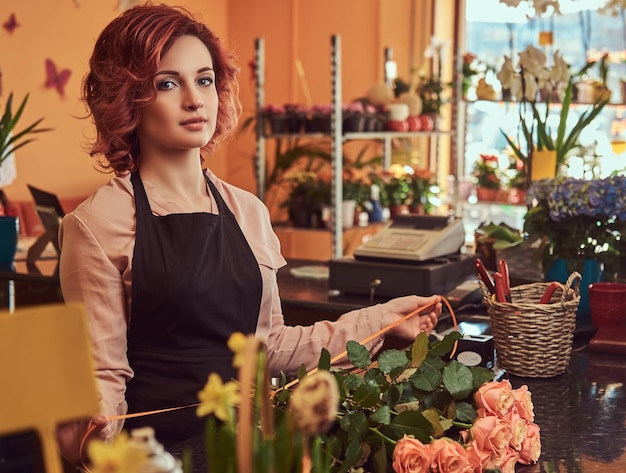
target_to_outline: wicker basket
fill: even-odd
[[[522,285],[511,288],[511,303],[496,302],[487,289],[483,281],[479,279],[479,283],[483,296],[483,302],[488,312],[496,350],[498,366],[513,375],[524,377],[541,378],[553,377],[564,373],[570,359],[577,309],[580,298],[579,292],[580,274],[575,271],[553,294],[549,304],[539,304],[540,299],[551,283],[543,282]]]

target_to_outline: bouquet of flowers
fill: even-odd
[[[585,180],[581,179],[558,177],[554,179],[546,179],[533,182],[527,192],[527,199],[529,209],[525,218],[524,231],[530,241],[542,240],[538,252],[545,270],[556,257],[570,259],[597,258],[608,264],[612,264],[625,254],[622,241],[623,237],[626,233],[626,176],[612,176],[604,179]]]
[[[493,372],[486,368],[465,366],[451,357],[461,333],[453,331],[438,341],[430,342],[424,332],[405,350],[387,349],[373,362],[367,349],[356,341],[348,342],[345,350],[352,367],[340,369],[332,368],[330,352],[322,350],[317,368],[308,373],[302,366],[297,380],[287,383],[284,374],[277,389],[270,389],[264,345],[252,335],[233,334],[227,343],[235,355],[232,363],[239,369],[239,380],[223,383],[218,374],[211,374],[205,387],[199,394],[198,416],[207,416],[206,442],[208,471],[258,473],[289,473],[296,471],[323,473],[366,471],[371,473],[456,472],[482,472],[491,469],[512,472],[516,463],[534,463],[541,454],[539,427],[535,424],[531,394],[525,385],[515,390],[508,381],[493,381]],[[98,451],[93,466],[95,472],[117,473],[125,470],[123,458],[102,452],[103,448],[117,449],[136,469],[140,460],[130,455],[125,435],[120,441],[107,445],[95,440],[92,447]]]
[[[499,189],[501,184],[500,171],[498,161],[498,157],[494,155],[480,154],[480,158],[475,163],[473,173],[476,183],[480,187],[491,189]]]

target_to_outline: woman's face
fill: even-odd
[[[163,58],[154,77],[157,93],[155,101],[141,110],[140,123],[137,129],[142,156],[151,151],[168,152],[199,148],[207,144],[215,131],[218,107],[218,96],[215,84],[215,73],[211,56],[206,46],[195,36],[183,36],[175,41]]]

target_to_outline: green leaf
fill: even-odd
[[[382,406],[372,413],[369,418],[371,423],[378,424],[389,424],[391,421],[390,408],[387,406]]]
[[[435,409],[426,409],[421,412],[424,417],[429,421],[433,428],[433,435],[436,439],[444,435],[444,429],[440,421],[440,416],[439,412]]]
[[[306,377],[308,372],[305,365],[303,364],[301,364],[298,370],[297,374],[297,378],[300,380],[301,380]]]
[[[473,383],[472,374],[468,367],[459,362],[454,360],[445,367],[443,371],[443,383],[446,389],[447,389],[454,399],[462,399],[468,396],[471,392],[473,388]]]
[[[469,367],[472,374],[473,381],[472,386],[473,384],[473,389],[476,389],[485,383],[493,380],[495,374],[490,369],[478,366]]]
[[[380,399],[380,390],[377,385],[367,384],[363,384],[355,391],[352,397],[353,401],[360,406],[365,408],[372,407],[378,403]]]
[[[369,351],[366,348],[355,341],[348,341],[346,345],[347,348],[348,358],[354,367],[358,368],[365,369],[371,364],[371,359]]]
[[[401,385],[391,384],[387,392],[387,404],[389,408],[393,408],[397,403],[401,397],[403,390],[403,384],[399,384]]]
[[[350,468],[355,467],[362,455],[362,448],[358,440],[353,440],[348,446],[346,450],[346,454],[345,458],[340,467],[339,471],[349,471]]]
[[[400,372],[404,370],[408,365],[410,360],[409,360],[404,352],[399,350],[394,349],[390,349],[385,351],[380,354],[377,360],[378,362],[378,366],[383,373],[389,374],[393,371],[401,370]]]
[[[390,429],[396,439],[402,438],[405,435],[412,435],[416,438],[425,443],[429,442],[430,437],[433,433],[433,428],[431,423],[420,413],[416,411],[408,410],[397,415],[392,421]]]
[[[456,402],[456,419],[460,421],[460,422],[469,423],[473,422],[477,415],[476,411],[472,405],[466,402]]]
[[[320,357],[318,363],[318,369],[320,370],[324,370],[329,371],[330,369],[330,364],[331,366],[330,360],[331,358],[330,353],[326,348],[322,348],[320,355]]]
[[[343,383],[344,385],[349,392],[353,391],[359,387],[363,384],[363,378],[360,376],[356,374],[349,374],[344,378]]]
[[[387,473],[387,454],[385,442],[381,440],[380,443],[380,447],[375,451],[371,457],[372,459],[372,464],[374,473]]]
[[[452,331],[445,336],[443,340],[434,342],[431,346],[429,351],[429,355],[433,355],[441,357],[451,352],[455,342],[462,337],[461,333],[457,331]]]
[[[410,379],[413,385],[419,390],[427,392],[432,392],[440,387],[442,380],[442,376],[439,369],[435,369],[427,364],[422,364],[417,373],[413,375]]]
[[[425,332],[421,332],[415,339],[411,347],[411,367],[418,368],[425,359],[428,353],[428,336]]]
[[[357,411],[359,412],[352,412],[346,415],[341,421],[341,428],[348,433],[348,437],[350,441],[356,439],[360,440],[366,435],[369,430],[369,425],[367,421],[367,418],[363,412]]]

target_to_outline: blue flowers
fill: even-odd
[[[538,255],[545,270],[555,258],[577,259],[594,258],[600,260],[612,274],[626,273],[626,176],[612,176],[604,179],[587,180],[562,177],[533,181],[527,192],[528,211],[524,223],[524,232],[530,243],[539,240]]]
[[[548,204],[550,218],[555,221],[560,221],[572,217],[594,217],[601,220],[608,219],[617,219],[626,222],[626,176],[612,176],[604,179],[587,180],[561,177],[554,179],[545,179],[533,182],[527,193],[527,203],[532,206],[542,201]]]

